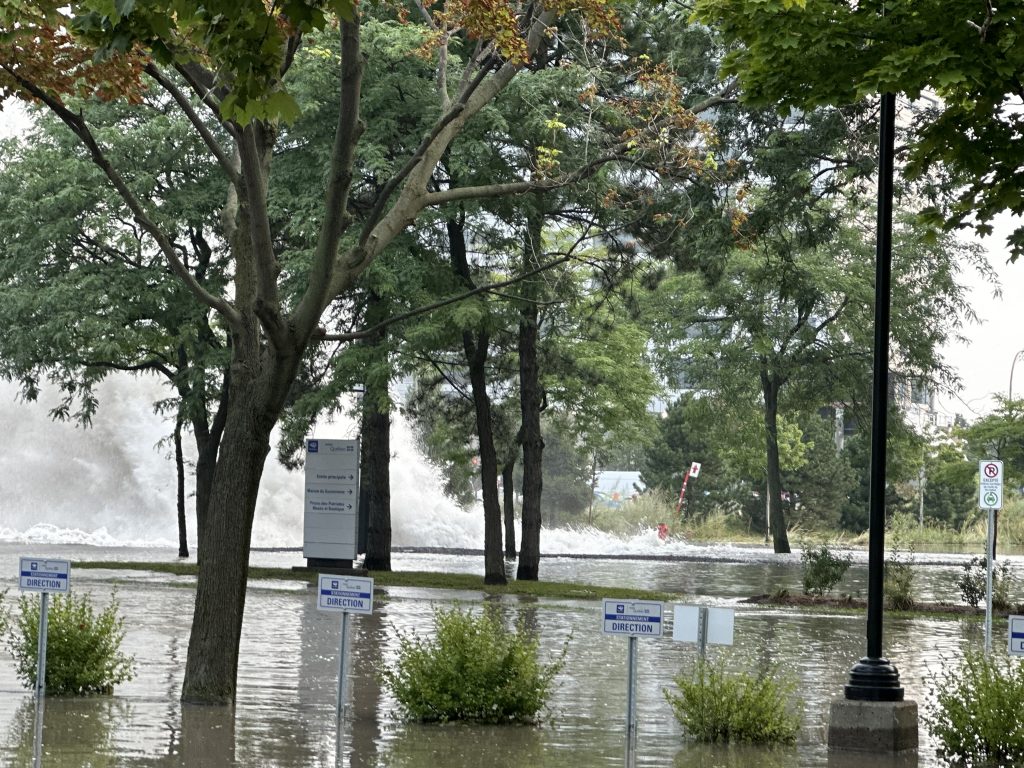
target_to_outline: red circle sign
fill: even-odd
[[[999,469],[998,465],[994,464],[986,464],[984,468],[984,474],[989,478],[996,478],[999,474]]]

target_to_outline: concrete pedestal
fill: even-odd
[[[915,701],[879,702],[850,700],[844,698],[832,700],[828,733],[828,745],[830,750],[841,750],[862,752],[891,753],[917,749],[919,741],[918,707]]]

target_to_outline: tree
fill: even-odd
[[[155,245],[182,286],[212,313],[230,355],[225,424],[213,477],[182,696],[185,701],[226,704],[234,699],[252,520],[271,431],[279,419],[326,307],[348,293],[373,261],[428,207],[566,182],[563,177],[438,190],[429,185],[437,164],[461,130],[517,76],[548,41],[548,29],[564,10],[460,2],[427,17],[424,43],[433,44],[437,75],[432,127],[395,171],[382,174],[365,216],[352,217],[355,148],[364,129],[359,110],[363,63],[360,41],[362,11],[346,0],[325,3],[290,0],[280,4],[152,0],[112,6],[103,0],[81,0],[68,6],[52,2],[22,3],[0,9],[0,96],[15,95],[42,103],[65,123],[123,201],[140,231]],[[69,107],[69,94],[96,94],[136,101],[144,84],[164,90],[194,127],[228,186],[221,236],[230,255],[231,287],[223,289],[192,274],[147,196],[132,189],[103,138],[92,130],[88,111]],[[322,185],[323,205],[310,215],[315,244],[307,261],[284,268],[269,209],[276,193],[270,171],[277,145],[290,139],[286,121],[297,114],[296,100],[288,91],[289,73],[306,31],[328,27],[328,11],[336,14],[341,57],[338,125],[316,182]],[[614,16],[602,1],[583,4],[580,13],[595,34],[607,34],[614,26]],[[169,75],[173,70],[206,108],[201,115]],[[286,299],[282,284],[287,278],[296,290]]]
[[[1005,209],[1019,215],[1024,211],[1024,199],[1020,187],[1024,149],[1019,137],[1024,124],[1024,91],[1019,74],[1024,70],[1024,48],[1020,45],[1022,4],[1019,0],[999,4],[941,0],[885,3],[881,4],[824,0],[768,0],[752,3],[741,0],[697,0],[697,16],[718,29],[732,49],[722,71],[739,77],[745,100],[787,111],[827,104],[852,104],[878,92],[905,93],[912,101],[923,94],[935,94],[939,101],[915,113],[905,173],[920,178],[937,169],[943,174],[941,188],[956,199],[950,210],[938,205],[925,211],[925,220],[953,227],[975,227],[980,234],[992,233],[991,219]],[[1024,226],[1020,226],[1007,238],[1013,259],[1024,251]]]
[[[963,435],[967,442],[968,456],[977,461],[992,458],[1004,461],[1004,474],[1008,487],[1024,487],[1024,401],[1004,399],[997,396],[997,407],[993,412],[981,418],[962,430]]]

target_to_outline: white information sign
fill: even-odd
[[[1008,617],[1008,652],[1012,655],[1024,655],[1024,616],[1016,615],[1012,615]]]
[[[1003,492],[1003,462],[999,460],[981,460],[979,464],[979,506],[983,509],[1001,509]]]
[[[373,590],[373,578],[320,574],[319,578],[318,597],[318,609],[323,611],[368,614],[372,614]]]
[[[20,559],[20,590],[53,593],[65,593],[69,591],[70,569],[70,561],[38,558],[23,558]]]
[[[692,462],[689,474],[690,477],[695,478],[699,476],[701,469],[701,463],[697,462]]]
[[[700,614],[702,610],[706,612],[706,640],[707,644],[732,645],[734,641],[735,610],[731,608],[703,607],[699,606],[675,605],[673,609],[672,639],[676,641],[696,643],[700,642]]]
[[[305,465],[304,558],[354,560],[357,555],[357,530],[359,487],[359,440],[308,439]]]
[[[643,637],[660,637],[662,633],[662,623],[663,603],[654,601],[604,599],[603,604],[603,634]]]

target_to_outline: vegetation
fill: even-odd
[[[398,660],[381,668],[381,678],[408,717],[423,722],[446,722],[460,720],[488,723],[534,723],[548,700],[554,679],[563,666],[567,643],[560,657],[546,664],[539,660],[539,641],[520,624],[513,632],[507,631],[498,606],[487,605],[478,616],[457,607],[451,610],[436,609],[434,613],[435,635],[429,640],[413,635],[399,634]]]
[[[852,554],[840,555],[834,553],[827,545],[823,544],[817,548],[805,547],[801,554],[802,580],[804,594],[812,594],[820,597],[831,591],[842,579],[852,562]]]
[[[964,765],[1017,765],[1024,760],[1024,728],[1018,715],[1019,704],[1024,698],[1024,661],[1000,653],[986,654],[969,650],[961,663],[947,662],[938,674],[928,675],[932,682],[930,693],[935,703],[923,713],[922,720],[939,744],[940,753],[948,759]]]
[[[756,674],[728,671],[723,661],[699,660],[690,671],[683,670],[674,679],[678,693],[665,689],[664,694],[688,737],[702,742],[741,742],[765,744],[794,742],[800,725],[798,706],[793,700],[796,681],[779,679],[774,668]]]
[[[913,549],[905,551],[901,548],[901,541],[898,535],[893,535],[890,547],[890,553],[884,564],[884,597],[886,609],[900,611],[911,610],[915,607]]]
[[[963,571],[957,580],[957,586],[965,603],[975,608],[985,599],[987,588],[987,557],[972,557],[970,561],[962,565]],[[1007,561],[1003,560],[993,564],[992,583],[992,606],[994,610],[1008,610],[1013,606],[1011,595],[1014,585],[1014,580]]]
[[[125,633],[125,618],[118,615],[119,604],[114,591],[107,606],[97,613],[88,594],[76,593],[53,596],[48,608],[45,686],[48,695],[110,694],[116,684],[131,680],[135,674],[135,660],[121,651]],[[14,658],[16,675],[27,688],[34,688],[37,678],[40,609],[41,600],[36,596],[22,596],[19,600],[20,613],[9,628],[7,645]]]

